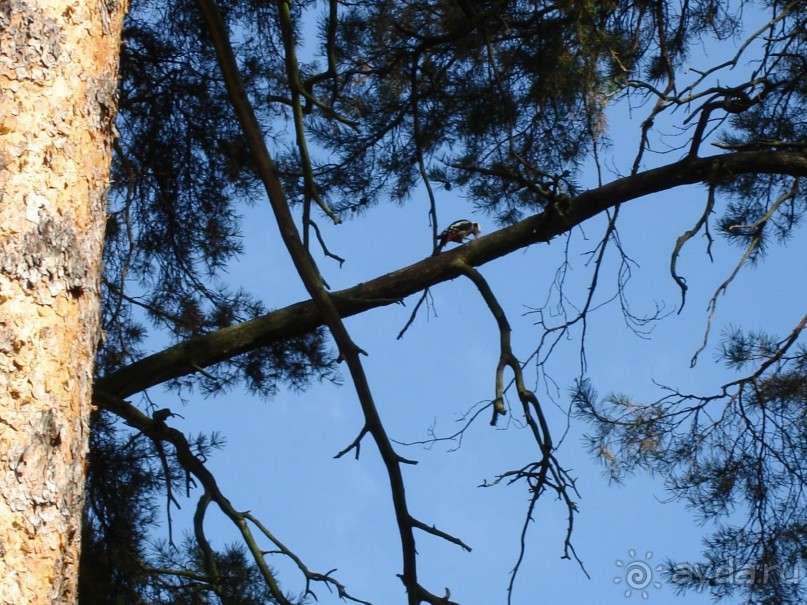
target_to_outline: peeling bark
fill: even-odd
[[[80,530],[93,361],[99,337],[100,275],[106,201],[116,105],[117,70],[124,4],[115,0],[0,0],[0,578],[0,604],[70,603],[76,601]]]

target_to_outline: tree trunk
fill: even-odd
[[[0,0],[0,604],[72,603],[76,601],[80,526],[84,494],[84,474],[93,361],[99,337],[99,285],[111,148],[114,130],[119,45],[126,0]]]

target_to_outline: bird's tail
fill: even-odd
[[[447,238],[441,237],[435,239],[439,239],[439,242],[435,245],[434,250],[432,254],[432,256],[438,255],[446,244],[447,242]]]

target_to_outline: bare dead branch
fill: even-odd
[[[323,583],[329,588],[335,588],[339,597],[342,599],[365,605],[372,605],[371,603],[354,597],[349,594],[343,584],[342,584],[330,576],[330,572],[324,574],[312,572],[296,554],[287,547],[258,519],[250,513],[244,513],[244,518],[254,524],[277,548],[279,553],[284,555],[293,561],[296,566],[303,574],[306,580],[305,596],[310,595],[316,599],[316,595],[311,589],[311,582],[318,582]]]
[[[472,549],[460,539],[438,529],[434,525],[429,526],[416,519],[411,519],[411,522],[414,527],[432,535],[436,536],[461,547],[464,551],[471,552]]]
[[[154,421],[128,402],[114,396],[95,390],[93,398],[94,403],[99,407],[107,410],[120,417],[157,443],[169,442],[174,448],[177,460],[187,472],[195,476],[204,488],[208,498],[217,504],[222,513],[232,521],[241,534],[270,592],[280,605],[293,605],[281,591],[273,573],[268,566],[247,525],[243,520],[243,515],[236,510],[220,490],[214,476],[193,452],[189,442],[181,432],[161,422]],[[201,500],[202,510],[207,506]]]
[[[498,416],[506,411],[503,404],[504,388],[504,368],[508,365],[517,377],[522,376],[521,367],[511,348],[511,328],[504,312],[486,281],[477,270],[463,263],[460,265],[461,272],[471,280],[480,292],[496,322],[500,333],[500,355],[495,374],[495,393],[494,402],[503,402],[493,406],[493,415],[490,424],[495,425]]]
[[[204,491],[198,501],[196,510],[193,519],[194,536],[202,552],[203,565],[208,577],[208,581],[212,589],[219,598],[223,597],[220,581],[220,576],[217,565],[214,552],[207,539],[204,529],[204,520],[207,508],[212,499],[209,491]]]
[[[497,365],[495,385],[496,395],[495,401],[502,402],[504,393],[503,371],[506,366],[512,371],[517,392],[522,405],[523,414],[537,444],[541,455],[541,460],[531,464],[521,470],[503,474],[498,478],[511,477],[511,481],[524,480],[528,483],[532,495],[521,537],[521,550],[511,576],[508,598],[512,595],[512,586],[523,558],[526,546],[525,538],[527,525],[532,519],[533,511],[538,498],[548,489],[552,489],[565,504],[568,514],[568,521],[564,552],[566,557],[574,556],[585,573],[582,563],[577,557],[571,544],[571,535],[574,517],[577,507],[569,492],[574,489],[574,482],[565,470],[560,467],[553,453],[554,449],[549,427],[539,401],[534,392],[526,388],[521,364],[512,351],[510,337],[511,329],[505,313],[485,279],[477,270],[466,265],[460,265],[461,272],[471,280],[479,291],[496,321],[500,335],[500,357]],[[493,422],[501,411],[494,403]]]

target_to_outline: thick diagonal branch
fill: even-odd
[[[417,583],[416,551],[412,518],[408,510],[401,467],[402,459],[396,454],[379,416],[367,378],[359,358],[361,350],[352,340],[340,316],[339,310],[325,289],[320,273],[298,233],[274,163],[265,145],[262,130],[247,96],[223,20],[213,0],[197,0],[212,38],[226,86],[267,194],[284,242],[295,267],[324,323],[329,329],[339,349],[340,358],[347,364],[365,419],[365,427],[376,443],[387,470],[395,514],[400,536],[403,559],[402,579],[407,590],[410,605],[417,605],[423,601],[432,602],[430,594]],[[287,62],[294,61],[293,39],[286,39]],[[281,18],[289,12],[288,0],[278,0],[278,7]]]
[[[712,175],[723,177],[752,173],[807,176],[807,153],[788,151],[744,151],[706,158],[691,158],[624,178],[585,192],[573,199],[562,216],[555,213],[538,214],[443,254],[428,257],[409,266],[332,294],[331,298],[341,317],[347,317],[398,301],[433,285],[456,278],[460,274],[454,262],[459,259],[471,266],[479,266],[535,243],[544,242],[619,204],[673,188],[709,180]],[[98,380],[97,386],[107,392],[124,397],[258,348],[288,338],[305,334],[324,324],[323,317],[314,301],[303,301],[246,322],[195,338],[138,361]]]

